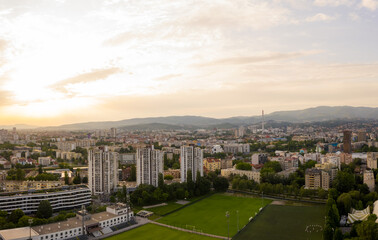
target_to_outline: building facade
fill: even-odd
[[[193,181],[196,181],[196,178],[198,171],[202,177],[203,175],[203,151],[202,149],[198,147],[188,146],[182,146],[181,148],[180,161],[181,178],[181,182],[186,182],[187,178],[187,174],[190,169],[192,173],[192,177]]]
[[[39,204],[42,200],[48,200],[50,203],[53,211],[57,211],[76,208],[79,208],[83,205],[89,205],[91,202],[91,192],[85,185],[80,187],[71,189],[63,189],[59,191],[34,193],[28,192],[15,195],[5,194],[0,195],[0,210],[6,211],[9,213],[17,209],[21,209],[25,213],[33,213],[37,212]]]
[[[143,184],[147,184],[152,185],[156,187],[158,186],[158,179],[159,173],[163,173],[164,166],[163,159],[164,153],[159,150],[156,150],[151,147],[141,148],[137,149],[136,159],[137,185]]]
[[[371,170],[365,170],[363,174],[363,183],[367,185],[370,191],[370,192],[374,192],[375,188],[375,183],[374,172]]]
[[[377,169],[378,153],[378,152],[368,152],[367,155],[367,167],[371,169]]]
[[[352,132],[349,130],[344,130],[343,133],[343,149],[344,153],[349,153],[349,155],[352,151],[351,146],[351,142]]]
[[[112,193],[117,186],[119,177],[118,176],[118,153],[110,151],[105,147],[104,148],[90,149],[88,153],[88,185],[91,190],[93,195],[107,194],[107,195]]]
[[[222,169],[221,172],[221,176],[225,177],[229,177],[232,174],[243,176],[245,175],[248,179],[249,180],[253,180],[258,183],[260,183],[260,176],[261,176],[259,171],[253,171],[241,170],[230,168],[232,169]]]

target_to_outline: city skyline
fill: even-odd
[[[122,1],[39,1],[0,1],[0,124],[4,125],[21,123],[42,126],[91,121],[107,121],[132,118],[180,115],[195,115],[219,118],[223,117],[260,115],[262,108],[267,113],[283,110],[293,110],[324,105],[331,106],[343,105],[377,107],[378,98],[375,92],[378,87],[377,32],[373,30],[377,23],[378,1],[371,0],[259,1],[212,1],[198,2],[176,1],[144,2]]]

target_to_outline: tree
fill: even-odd
[[[195,184],[193,180],[192,173],[191,169],[190,171],[189,169],[187,172],[187,187],[189,194],[189,196],[193,196],[194,194],[195,188]]]
[[[13,223],[16,224],[18,223],[19,219],[25,215],[23,211],[21,209],[17,209],[13,211],[12,211],[10,215],[8,216],[8,220]]]
[[[223,177],[217,176],[219,177],[216,177],[213,183],[213,186],[216,191],[223,192],[227,190],[229,186],[229,184],[228,180],[224,177]]]
[[[66,185],[70,184],[69,183],[69,179],[67,171],[65,171],[64,174],[64,180]]]
[[[159,188],[163,188],[164,184],[164,178],[162,173],[159,173],[158,176],[158,186]]]
[[[339,212],[343,215],[347,215],[349,213],[350,209],[352,206],[352,198],[350,194],[348,193],[342,193],[337,199],[337,205],[340,210],[342,210]]]
[[[131,168],[130,179],[129,177],[128,181],[136,181],[136,166],[134,165],[132,165]]]
[[[269,161],[265,163],[262,169],[266,168],[270,168],[274,170],[274,172],[277,172],[275,173],[282,171],[282,168],[279,162],[275,161]]]
[[[168,180],[172,180],[174,177],[171,175],[167,175],[163,177],[165,178],[163,179]]]
[[[52,215],[52,208],[49,201],[47,200],[42,200],[39,205],[38,209],[37,210],[36,216],[39,218],[44,218],[46,219],[51,217]]]
[[[112,195],[110,197],[110,202],[115,203],[116,202],[116,198]]]
[[[341,230],[339,229],[341,228],[337,228],[334,233],[333,240],[343,240],[343,235]]]
[[[360,239],[369,240],[376,240],[378,236],[377,229],[378,229],[378,225],[375,221],[367,220],[369,221],[365,221],[357,225],[356,229],[357,233],[360,238]]]
[[[43,172],[43,170],[42,165],[39,165],[38,170],[38,174],[42,174]]]
[[[77,173],[73,180],[73,183],[76,184],[81,184],[82,180],[81,181],[80,173]]]
[[[333,236],[333,232],[332,227],[328,224],[326,224],[323,234],[323,236],[324,240],[332,240]]]
[[[87,184],[88,182],[88,178],[86,175],[84,178],[83,176],[82,183],[83,183]]]
[[[236,169],[243,170],[252,170],[252,166],[250,164],[243,162],[241,162],[236,165]]]
[[[328,210],[327,217],[327,221],[330,225],[333,229],[334,228],[338,227],[340,222],[340,218],[338,210],[336,204],[333,204],[329,211]]]
[[[340,171],[339,171],[336,178],[333,183],[338,192],[342,192],[342,193],[351,191],[354,187],[355,183],[355,179],[353,174],[351,173]]]

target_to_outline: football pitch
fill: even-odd
[[[325,205],[299,206],[275,205],[269,205],[250,223],[238,234],[232,239],[241,240],[255,239],[264,240],[276,239],[285,240],[293,240],[312,239],[310,240],[322,239],[323,228],[324,224],[325,209]]]
[[[208,240],[215,239],[209,237],[176,230],[165,227],[160,226],[153,224],[147,224],[140,227],[130,230],[105,239],[108,240],[121,240],[125,239],[142,240],[157,240],[161,239],[168,240],[174,240],[178,239],[187,240]]]
[[[194,230],[221,236],[228,236],[228,219],[229,221],[229,231],[230,237],[237,233],[238,223],[239,221],[239,230],[248,223],[250,217],[255,216],[261,206],[269,204],[271,200],[258,198],[246,197],[239,197],[223,194],[215,194],[196,203],[164,217],[159,220],[159,222],[177,227],[189,229],[194,229]],[[226,217],[227,210],[229,213],[229,218]]]

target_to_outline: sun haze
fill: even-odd
[[[281,0],[263,1],[226,0],[220,1],[120,1],[60,0],[10,1],[0,0],[0,124],[24,123],[38,125],[54,125],[76,122],[103,120],[116,120],[135,117],[178,115],[199,115],[213,117],[223,117],[259,114],[263,107],[267,112],[302,108],[321,105],[344,105],[377,107],[378,99],[378,57],[377,1],[340,0],[290,1]]]

